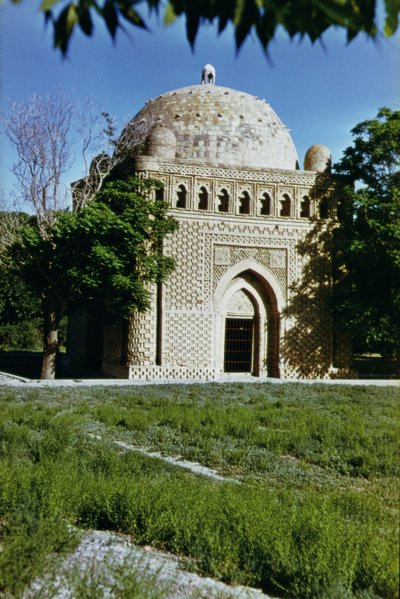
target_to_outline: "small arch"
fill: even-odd
[[[158,201],[164,201],[164,186],[159,186],[161,187],[156,188],[155,193],[155,200]]]
[[[271,215],[271,207],[272,203],[271,196],[266,192],[265,191],[260,199],[260,215],[267,216]]]
[[[327,219],[329,215],[329,206],[328,199],[324,196],[319,203],[319,217],[322,219]]]
[[[208,192],[206,188],[207,187],[201,186],[199,190],[198,197],[199,201],[198,202],[198,209],[201,210],[208,210]]]
[[[280,202],[281,206],[280,212],[280,216],[285,217],[289,217],[291,212],[291,199],[289,195],[288,194],[284,194]]]
[[[181,183],[178,187],[176,194],[177,196],[176,207],[179,208],[186,208],[187,198],[187,192],[186,187],[182,184]]]
[[[249,214],[250,212],[250,196],[248,192],[247,191],[243,191],[242,195],[239,199],[239,214]]]
[[[310,216],[310,200],[308,196],[303,196],[300,206],[300,217],[303,218],[309,218]]]
[[[229,296],[230,298],[226,306],[226,312],[229,316],[246,317],[253,317],[257,315],[259,311],[257,306],[254,304],[254,300],[250,294],[246,290],[246,283],[244,279],[240,278],[242,286]]]
[[[218,195],[219,202],[218,207],[218,211],[221,212],[228,212],[229,210],[229,203],[230,197],[227,190],[223,187]]]

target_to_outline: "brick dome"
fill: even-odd
[[[232,89],[211,84],[203,84],[190,86],[167,92],[148,102],[130,122],[122,133],[120,141],[123,147],[127,148],[135,154],[147,155],[147,148],[152,147],[152,157],[157,155],[154,132],[159,136],[164,127],[167,135],[176,140],[175,159],[181,162],[233,167],[294,169],[298,168],[298,159],[296,150],[289,131],[266,102],[246,93]],[[166,158],[161,148],[159,159]]]
[[[304,162],[304,170],[308,170],[322,172],[330,172],[332,160],[331,152],[325,145],[319,144],[315,144],[308,149],[305,155]]]

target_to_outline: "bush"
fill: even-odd
[[[392,599],[398,596],[397,478],[391,479],[396,442],[390,431],[391,397],[382,398],[378,412],[373,411],[375,392],[368,396],[368,405],[359,401],[359,420],[352,429],[346,412],[354,416],[354,402],[337,398],[335,408],[346,426],[337,423],[324,433],[320,411],[329,409],[326,401],[312,420],[310,404],[316,397],[314,389],[302,407],[282,398],[282,406],[267,408],[265,396],[250,403],[252,390],[246,396],[249,412],[240,425],[234,423],[234,409],[223,410],[223,395],[214,415],[210,405],[192,397],[189,389],[171,391],[176,402],[169,415],[165,388],[133,390],[131,398],[122,390],[79,390],[81,400],[74,396],[75,390],[60,390],[56,398],[51,390],[0,390],[0,506],[1,538],[0,567],[2,592],[16,593],[43,569],[47,553],[65,551],[71,544],[68,524],[130,533],[139,543],[150,544],[185,557],[196,571],[231,582],[255,585],[274,595],[304,598],[370,599],[377,597]],[[258,479],[244,476],[242,484],[216,483],[133,452],[124,452],[105,441],[88,437],[86,430],[95,430],[99,423],[91,419],[92,412],[103,416],[102,433],[104,438],[123,432],[118,420],[118,410],[133,429],[139,408],[137,435],[156,428],[174,432],[184,448],[190,421],[194,423],[191,447],[203,438],[199,431],[206,429],[204,449],[208,447],[208,459],[222,459],[210,450],[214,442],[225,454],[225,463],[236,454],[239,461],[230,465],[256,472]],[[296,458],[275,455],[274,448],[283,446],[284,436],[290,436],[286,441],[322,463],[329,455],[327,447],[334,447],[340,467],[352,456],[375,455],[368,469],[370,480],[358,479],[363,463],[353,460],[351,473],[337,474]],[[250,413],[263,409],[263,428],[273,419],[271,431],[277,434],[277,411],[286,422],[286,429],[305,421],[294,435],[283,433],[279,443],[271,442],[269,450],[254,444],[258,429]],[[372,447],[370,436],[383,439],[386,449]],[[182,416],[182,428],[177,405],[188,402]],[[317,445],[308,446],[304,439],[318,436]],[[231,402],[240,401],[242,414],[244,401],[231,393]],[[286,409],[296,414],[294,423],[288,418]],[[373,477],[381,468],[387,478]],[[375,423],[368,433],[369,418]],[[349,426],[347,441],[343,432]]]
[[[13,351],[22,350],[37,351],[42,348],[42,336],[39,319],[34,319],[34,320],[27,322],[22,321],[15,324],[0,324],[0,351]]]

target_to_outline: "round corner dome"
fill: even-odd
[[[123,130],[120,141],[122,146],[137,155],[147,155],[150,148],[150,154],[162,160],[171,159],[192,164],[246,168],[273,168],[294,170],[299,167],[297,153],[289,131],[266,102],[246,93],[224,87],[204,83],[170,91],[161,95],[147,103]]]
[[[319,144],[315,144],[307,150],[305,155],[304,162],[304,170],[308,170],[322,172],[330,172],[332,161],[332,156],[330,151],[325,145]]]

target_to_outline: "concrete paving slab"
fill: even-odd
[[[29,379],[6,373],[0,373],[0,386],[10,385],[10,386],[41,387],[66,387],[87,386],[92,387],[99,386],[103,387],[124,386],[162,385],[213,384],[239,383],[260,384],[266,383],[277,384],[291,384],[295,383],[310,384],[337,385],[393,387],[400,387],[400,379],[288,379],[262,378],[249,375],[222,375],[217,379],[209,381],[191,379],[183,380],[151,380],[151,381],[127,379],[59,379],[51,380]]]

